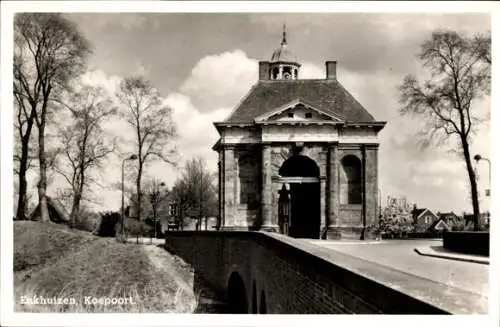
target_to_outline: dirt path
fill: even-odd
[[[160,247],[156,245],[148,245],[144,245],[144,249],[152,263],[156,268],[158,272],[168,275],[177,285],[184,295],[196,300],[196,297],[193,291],[193,281],[194,275],[189,266],[180,259],[171,255],[171,254]]]
[[[191,267],[180,258],[171,254],[158,245],[150,245],[148,244],[143,247],[151,261],[158,271],[167,275],[178,285],[177,302],[183,297],[182,303],[188,302],[193,310],[188,312],[199,313],[224,313],[226,308],[226,304],[218,300],[216,295],[211,289],[203,285],[198,281],[196,295],[194,291],[194,273]],[[181,306],[185,308],[185,304]]]

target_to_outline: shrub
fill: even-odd
[[[120,221],[121,217],[120,213],[116,212],[106,212],[101,214],[101,220],[99,228],[97,234],[102,237],[115,237],[116,235],[116,226]]]
[[[100,215],[89,211],[84,209],[82,209],[76,217],[75,225],[74,228],[90,232],[94,232],[99,229],[101,219]]]
[[[152,231],[154,230],[154,227],[147,224],[145,222],[130,218],[126,218],[125,222],[127,222],[125,226],[128,233],[135,236],[139,235],[140,236],[150,236]]]

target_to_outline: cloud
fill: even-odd
[[[224,120],[230,112],[230,108],[217,108],[207,112],[200,112],[193,104],[189,97],[180,93],[173,93],[166,98],[165,102],[173,108],[173,118],[178,128],[179,136],[178,145],[181,156],[183,160],[199,155],[211,159],[210,165],[214,170],[214,160],[216,153],[211,149],[218,138],[218,134],[212,122]]]
[[[122,78],[118,76],[114,75],[110,76],[100,69],[96,69],[86,72],[80,79],[81,83],[90,85],[103,87],[110,95],[114,95],[118,91],[120,82],[121,82]]]
[[[250,21],[254,26],[264,30],[269,33],[277,33],[281,31],[283,22],[286,22],[290,48],[301,58],[307,61],[339,60],[347,70],[375,74],[384,69],[390,69],[397,73],[406,72],[411,65],[409,58],[413,58],[418,51],[421,43],[430,36],[434,29],[450,29],[469,33],[484,32],[490,28],[490,15],[486,13],[448,13],[444,14],[428,13],[286,13],[275,14],[267,13],[250,15]]]
[[[190,97],[195,106],[202,112],[213,110],[215,108],[235,106],[239,100],[257,80],[258,76],[258,64],[257,60],[248,58],[245,52],[241,50],[233,50],[235,51],[207,56],[201,59],[193,68],[189,77],[184,81],[180,87],[180,92]]]
[[[308,62],[304,62],[300,68],[299,77],[301,79],[320,79],[325,78],[326,74],[324,67],[323,69],[312,63]]]

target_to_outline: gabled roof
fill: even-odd
[[[375,122],[374,117],[341,85],[337,80],[331,79],[313,79],[309,80],[271,80],[259,81],[242,100],[235,110],[225,121],[227,123],[252,123],[255,118],[263,115],[277,108],[280,108],[296,99],[300,99],[315,108],[323,112],[336,116],[344,117],[347,122]]]
[[[421,209],[415,209],[413,210],[413,214],[417,217],[418,217],[427,209],[423,208],[419,208]]]
[[[59,200],[46,196],[47,210],[48,208],[49,218],[52,222],[61,223],[68,223],[70,220],[70,216],[68,212],[64,208],[64,207]],[[40,206],[38,204],[29,217],[29,220],[33,220],[37,221],[40,220]]]
[[[437,215],[441,218],[439,219],[448,220],[458,220],[459,218],[455,213],[451,212],[446,212],[448,213],[440,213]]]
[[[255,118],[254,121],[258,122],[270,119],[270,118],[298,105],[303,105],[304,107],[316,112],[316,113],[329,119],[333,121],[340,122],[344,122],[344,117],[343,117],[331,112],[326,112],[314,107],[314,106],[305,101],[301,99],[296,99],[278,108],[275,108],[269,111],[262,115]]]
[[[437,219],[439,219],[440,218],[429,209],[427,208],[422,208],[420,209],[414,209],[414,213],[417,217],[417,221],[419,219],[427,212],[431,214]]]
[[[429,230],[436,230],[440,229],[437,227],[442,227],[442,229],[450,229],[449,225],[442,219],[438,219],[434,221],[429,228]]]

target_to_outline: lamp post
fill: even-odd
[[[480,160],[484,160],[488,162],[489,174],[489,187],[486,191],[486,196],[490,196],[491,192],[491,163],[489,159],[478,154],[477,153],[474,157],[475,162],[476,160],[476,165]]]
[[[123,159],[122,163],[121,188],[122,195],[121,200],[121,234],[123,235],[125,230],[124,209],[124,167],[125,161],[130,160],[136,160],[138,159],[137,155],[133,154],[132,155],[124,159]]]

